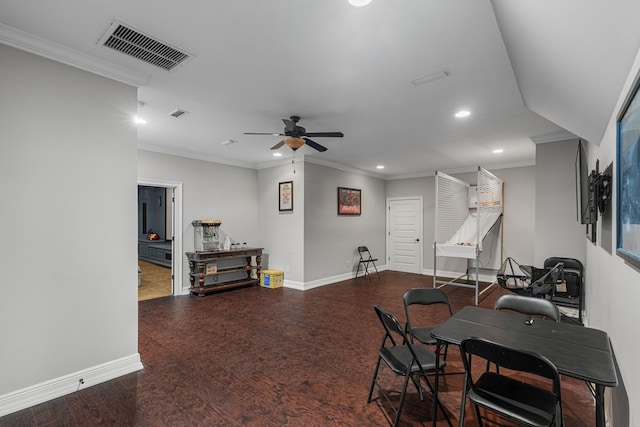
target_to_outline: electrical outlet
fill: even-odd
[[[347,268],[351,268],[352,264],[352,260],[349,258],[348,257],[346,264]]]
[[[290,267],[288,264],[285,268],[285,271],[287,274],[290,273]]]

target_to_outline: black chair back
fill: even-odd
[[[563,424],[560,376],[554,364],[545,356],[503,345],[480,338],[472,337],[463,340],[460,345],[463,362],[466,372],[463,390],[463,407],[461,411],[461,426],[464,422],[464,407],[467,397],[472,401],[480,426],[483,416],[480,411],[480,406],[503,417],[526,425],[539,427],[555,425],[561,427]],[[486,360],[487,364],[493,363],[502,369],[498,372],[485,371],[479,376],[473,374],[472,356]],[[551,380],[552,386],[545,386],[546,381],[541,378]],[[531,374],[537,377],[523,376],[522,373]],[[505,369],[509,374],[505,375]]]
[[[544,264],[544,268],[550,268],[554,266],[558,263],[562,263],[564,269],[570,269],[577,270],[582,276],[584,268],[583,265],[579,260],[571,258],[557,257],[550,257],[545,260]]]
[[[526,372],[553,380],[558,376],[557,368],[544,356],[519,350],[517,350],[482,339],[478,338],[465,339],[461,345],[463,353],[475,355],[487,360],[499,366],[516,371]]]
[[[370,253],[367,246],[359,246],[358,249],[359,254],[365,259],[371,257]]]
[[[443,290],[436,288],[414,288],[406,291],[403,296],[403,300],[406,320],[406,331],[410,334],[411,338],[415,338],[425,344],[433,345],[436,341],[429,334],[438,321],[430,321],[431,326],[421,325],[417,326],[411,322],[412,313],[422,315],[419,320],[424,320],[426,312],[422,310],[411,310],[410,307],[416,305],[423,306],[440,305],[448,310],[448,316],[454,315],[448,295]],[[443,312],[431,312],[431,309],[428,314],[442,316]]]
[[[385,339],[389,339],[394,346],[406,343],[406,337],[405,332],[397,318],[388,312],[383,309],[377,304],[374,309],[384,328],[386,333],[383,342],[383,347]],[[398,340],[394,339],[394,335]],[[413,352],[412,348],[411,350],[412,354]]]
[[[450,308],[450,300],[447,294],[439,288],[414,288],[406,291],[403,297],[403,299],[405,306],[416,304],[426,305],[437,304],[447,304]]]
[[[499,297],[496,301],[494,307],[495,310],[510,310],[529,315],[536,315],[546,317],[560,323],[561,317],[560,312],[557,306],[549,300],[540,298],[514,294],[506,294]]]

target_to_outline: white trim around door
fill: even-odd
[[[173,233],[172,264],[172,271],[173,277],[172,284],[173,296],[188,294],[188,287],[182,286],[183,274],[183,247],[182,224],[182,213],[183,209],[182,192],[183,183],[177,182],[142,179],[137,180],[138,185],[169,188],[173,189],[173,203],[174,207],[173,212],[173,223],[172,227]]]
[[[386,205],[386,252],[387,256],[386,265],[389,270],[423,274],[423,255],[424,251],[423,236],[424,213],[422,196],[413,196],[409,197],[403,197],[387,198]]]

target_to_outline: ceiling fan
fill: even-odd
[[[285,144],[295,151],[305,144],[315,149],[320,152],[324,152],[328,149],[320,144],[310,139],[310,137],[342,137],[345,135],[341,132],[307,132],[305,128],[297,125],[300,118],[299,116],[291,116],[290,119],[282,119],[285,125],[283,133],[257,133],[245,132],[244,135],[265,135],[284,136],[288,137],[278,143],[270,149],[275,150],[281,148]]]

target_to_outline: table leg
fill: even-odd
[[[595,401],[596,423],[596,427],[605,427],[604,400],[604,395],[605,387],[602,385],[596,384],[595,389]]]
[[[434,377],[434,382],[435,382],[434,386],[433,407],[432,418],[433,416],[433,427],[436,427],[437,421],[437,408],[438,396],[439,382],[440,360],[440,353],[442,344],[440,340],[436,340],[436,349],[435,353],[436,357],[436,365]]]

